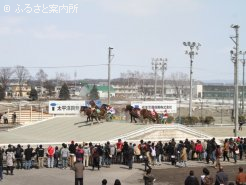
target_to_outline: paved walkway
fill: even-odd
[[[74,184],[74,172],[69,169],[64,170],[55,168],[53,169],[43,168],[45,169],[19,170],[14,170],[14,176],[4,174],[4,178],[0,185],[8,185],[13,184],[20,185],[24,185],[28,184],[33,185],[41,185],[45,184],[50,185],[70,185]],[[98,172],[98,170],[92,171],[90,167],[85,170],[84,177],[84,185],[100,185],[103,178],[108,179],[108,184],[112,185],[117,178],[121,180],[122,185],[144,185],[143,180],[144,168],[143,164],[134,164],[132,170],[128,170],[127,166],[121,165],[113,165],[109,168],[102,167]],[[201,169],[206,166],[214,174],[216,173],[216,169],[212,168],[211,164],[208,165],[203,162],[191,161],[187,162],[188,167],[184,168],[181,168],[173,166],[169,163],[165,162],[160,166],[153,166],[153,173],[157,179],[155,185],[165,185],[167,184],[172,185],[176,185],[181,184],[177,182],[183,182],[183,181],[191,169],[200,169],[195,171],[195,175],[201,175]],[[235,167],[235,164],[231,162],[222,162],[222,165],[226,171],[231,174],[229,178],[230,182],[234,180],[234,176],[237,172],[238,167]],[[246,161],[239,161],[238,165],[246,167]],[[172,178],[169,178],[171,174]],[[228,169],[233,169],[233,171]]]

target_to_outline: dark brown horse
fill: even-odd
[[[87,122],[92,121],[92,123],[94,118],[98,123],[99,117],[98,119],[98,115],[95,109],[85,106],[81,106],[80,113],[84,112],[84,115],[88,116],[87,117]]]
[[[138,108],[134,108],[134,107],[130,105],[126,105],[125,111],[128,111],[130,115],[131,119],[131,124],[133,120],[135,123],[137,123],[136,118],[140,119],[140,109]]]
[[[155,123],[159,123],[159,117],[158,113],[154,111],[152,112],[149,110],[145,109],[141,109],[140,111],[140,115],[143,121],[147,121],[146,120],[150,122],[151,124],[151,122]]]

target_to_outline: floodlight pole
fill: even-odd
[[[234,122],[235,126],[234,131],[234,135],[236,138],[237,134],[238,116],[238,65],[239,43],[239,35],[238,30],[240,26],[238,25],[231,25],[231,28],[235,29],[236,35],[237,36],[231,37],[230,37],[235,44],[236,45],[235,49],[235,53],[232,49],[231,52],[232,60],[234,64],[234,116]]]
[[[242,86],[243,84],[242,91],[242,114],[244,114],[244,92],[245,78],[245,59],[246,51],[242,52],[239,53],[243,55],[243,59],[241,61],[243,65],[243,83]]]
[[[189,116],[191,119],[192,115],[192,100],[193,96],[192,89],[192,78],[193,70],[192,72],[193,63],[194,55],[195,55],[199,54],[196,52],[200,49],[198,48],[202,45],[200,43],[190,42],[183,42],[183,45],[188,47],[188,50],[186,50],[185,54],[188,54],[190,57],[190,90],[189,107]]]
[[[157,84],[157,76],[158,62],[158,58],[156,59],[153,58],[152,61],[152,68],[154,71],[154,78],[155,76],[154,85],[154,101],[156,101],[156,92],[157,86],[156,88]]]
[[[114,48],[109,47],[108,50],[109,50],[108,57],[108,105],[110,105],[110,92],[111,78],[111,59],[112,55],[111,54],[111,50]]]
[[[164,59],[163,60],[161,64],[162,76],[162,102],[164,99],[165,94],[164,89],[164,76],[165,72],[167,69],[167,62],[166,64],[167,59],[166,58]]]

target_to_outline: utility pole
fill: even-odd
[[[167,64],[166,63],[167,59],[165,58],[152,58],[152,68],[154,71],[155,80],[154,87],[154,101],[156,101],[156,97],[157,85],[157,70],[162,69],[162,101],[164,98],[164,72],[166,69]]]
[[[245,77],[245,61],[246,63],[245,59],[246,51],[242,52],[243,51],[238,52],[243,55],[243,59],[241,59],[241,61],[243,65],[243,82],[242,86],[243,84],[242,89],[242,112],[240,113],[244,114],[244,91],[245,79],[244,75]]]
[[[188,50],[185,51],[185,54],[189,55],[190,59],[190,90],[189,107],[189,117],[192,117],[192,100],[193,96],[192,89],[192,76],[193,72],[192,70],[194,55],[198,55],[198,52],[196,52],[200,49],[198,48],[202,45],[200,43],[192,42],[183,42],[183,45],[188,47]]]
[[[164,89],[164,73],[167,69],[167,62],[166,64],[167,58],[164,58],[161,64],[162,76],[162,102],[164,99],[165,94]]]
[[[238,25],[231,25],[231,29],[232,28],[235,30],[236,36],[232,36],[230,37],[233,42],[234,42],[235,46],[235,50],[232,50],[230,51],[231,55],[232,58],[231,58],[234,64],[234,116],[234,122],[235,126],[234,131],[234,135],[236,138],[237,134],[238,116],[238,63],[239,45],[239,35],[238,30],[240,26]]]
[[[109,47],[108,50],[109,48],[108,59],[108,105],[110,105],[110,89],[111,83],[110,85],[111,81],[111,59],[112,55],[111,54],[111,50],[114,48]]]
[[[160,63],[158,63],[159,59],[157,58],[152,58],[152,68],[154,71],[154,79],[155,77],[154,84],[154,101],[156,101],[156,92],[157,86],[156,88],[157,84],[157,73],[158,65],[160,65]]]

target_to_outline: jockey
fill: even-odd
[[[163,116],[163,118],[167,119],[168,117],[167,109],[166,111],[165,109]]]
[[[115,114],[115,109],[109,105],[107,109],[107,113],[114,114]]]
[[[156,112],[154,108],[153,111],[151,111],[152,116],[156,116]]]

